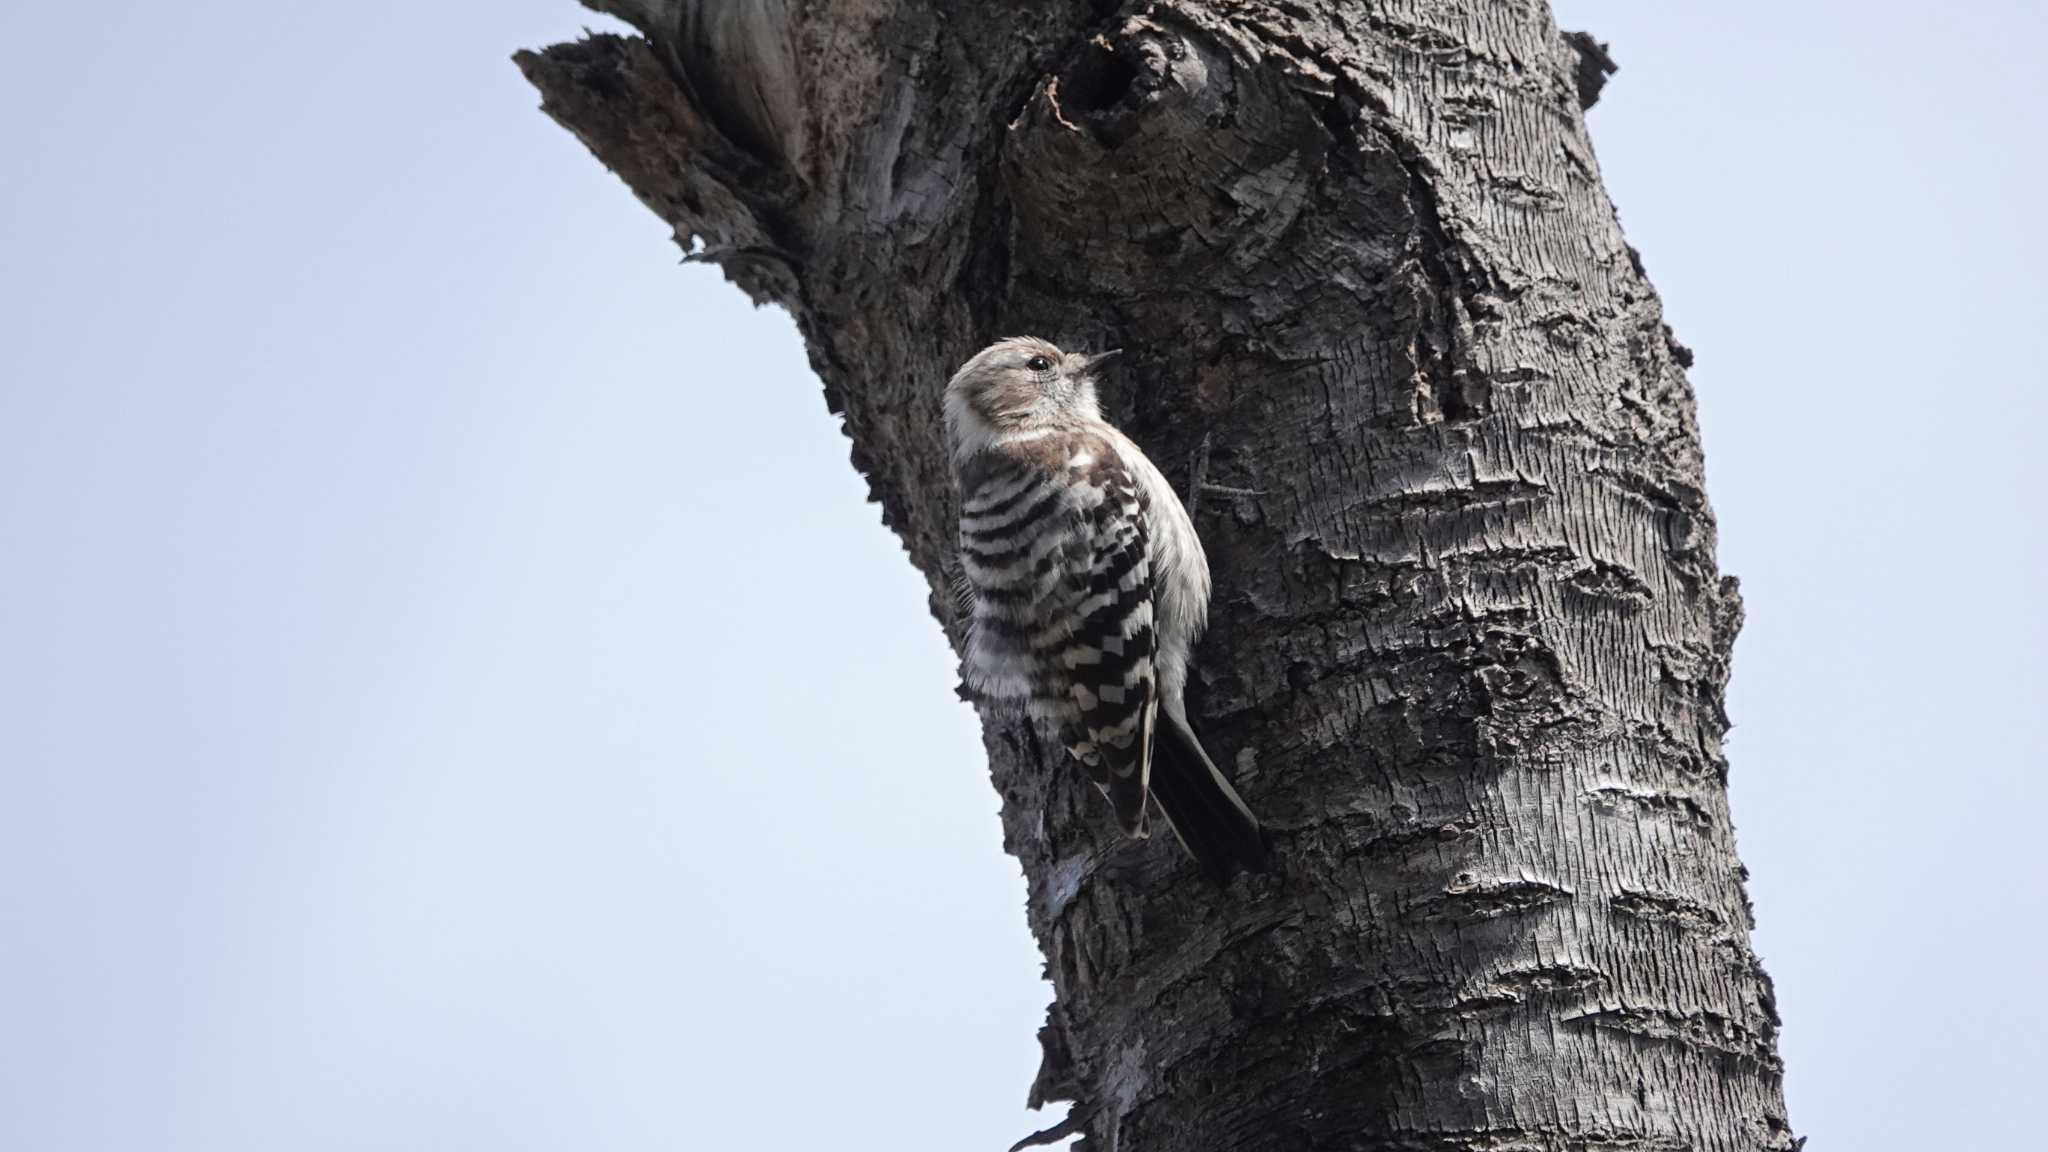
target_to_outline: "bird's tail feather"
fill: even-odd
[[[1200,745],[1184,719],[1163,708],[1157,716],[1157,730],[1150,773],[1150,791],[1177,837],[1211,877],[1224,882],[1237,870],[1262,871],[1266,863],[1266,839],[1256,817]]]

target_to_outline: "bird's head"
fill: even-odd
[[[948,382],[945,397],[945,414],[950,443],[957,459],[971,455],[1005,433],[1102,419],[1094,376],[1097,367],[1118,353],[1114,351],[1095,354],[1066,353],[1046,340],[1030,337],[1012,337],[996,342],[969,359]]]

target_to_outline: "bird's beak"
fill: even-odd
[[[1086,370],[1092,372],[1105,363],[1121,355],[1122,349],[1112,349],[1106,351],[1087,356],[1084,360],[1084,366]]]

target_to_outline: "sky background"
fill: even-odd
[[[787,316],[753,309],[711,269],[679,266],[665,227],[544,116],[507,56],[606,23],[563,0],[264,6],[247,1],[0,8],[0,450],[0,1147],[36,1152],[794,1148],[996,1150],[1049,1119],[1022,1110],[1046,999],[972,716],[918,579],[864,495]],[[1749,610],[1733,679],[1733,805],[1784,1026],[1791,1119],[1821,1149],[2029,1147],[2048,1045],[2039,969],[2048,905],[2038,852],[2048,756],[2048,537],[2039,468],[2047,416],[2044,15],[2038,3],[1565,3],[1559,21],[1609,40],[1622,67],[1590,121],[1608,185],[1685,342],[1692,347],[1725,569],[1741,576]]]

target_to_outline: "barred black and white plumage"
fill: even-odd
[[[1212,875],[1262,864],[1265,843],[1257,821],[1191,734],[1182,703],[1189,654],[1205,623],[1210,580],[1205,555],[1184,507],[1156,468],[1130,440],[1102,420],[1091,373],[1104,356],[1068,355],[1041,339],[1000,341],[967,362],[947,386],[946,418],[961,499],[960,566],[968,624],[965,663],[969,686],[987,698],[1019,701],[1059,730],[1061,742],[1107,796],[1122,828],[1133,837],[1147,835],[1147,797],[1155,800],[1180,839]]]

